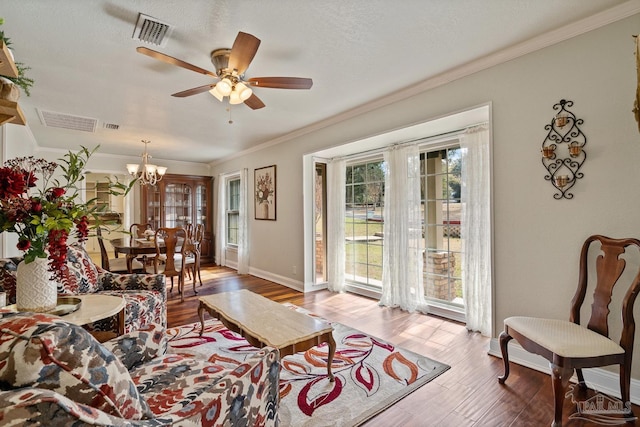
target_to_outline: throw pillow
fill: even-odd
[[[73,244],[68,246],[66,263],[62,272],[62,281],[58,286],[58,292],[62,294],[70,294],[74,295],[88,293],[93,293],[103,290],[98,280],[98,270],[86,251],[80,244]]]

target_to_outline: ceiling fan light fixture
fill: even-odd
[[[252,89],[248,87],[245,84],[241,83],[237,83],[234,89],[234,92],[237,92],[239,97],[242,102],[246,101],[252,94]]]
[[[238,91],[234,90],[229,96],[229,103],[233,105],[240,104],[244,101],[240,98]]]
[[[220,93],[217,88],[218,87],[217,85],[213,87],[209,92],[211,94],[221,102],[223,101],[223,95],[221,94]]]
[[[225,77],[220,82],[216,84],[216,87],[219,93],[223,96],[229,96],[232,92],[233,87],[230,79]]]

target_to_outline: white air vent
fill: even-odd
[[[105,123],[104,126],[105,129],[116,130],[120,129],[118,124],[109,123]]]
[[[139,13],[138,20],[133,35],[133,39],[139,40],[143,42],[159,46],[165,46],[173,29],[173,26],[169,24],[152,17]]]
[[[38,108],[38,114],[43,125],[48,127],[52,127],[68,129],[89,132],[93,133],[96,129],[98,120],[94,118],[85,117],[55,112],[40,110]]]

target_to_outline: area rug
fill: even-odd
[[[300,427],[343,426],[356,426],[366,421],[447,370],[449,366],[404,349],[339,323],[332,323],[337,348],[332,366],[335,382],[330,382],[327,373],[328,346],[324,343],[305,352],[285,357],[281,360],[280,393],[281,399],[279,412],[280,425]],[[169,352],[200,355],[212,361],[232,368],[257,350],[244,339],[224,326],[220,321],[206,320],[203,336],[199,336],[201,326],[199,322],[169,329]],[[286,303],[291,308],[311,315],[308,311]]]

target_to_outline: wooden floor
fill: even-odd
[[[185,301],[181,303],[176,289],[169,295],[168,310],[168,326],[173,327],[197,321],[198,296],[246,288],[278,302],[289,302],[307,309],[330,320],[342,323],[397,345],[450,365],[451,369],[367,422],[366,427],[416,426],[549,426],[553,416],[553,398],[550,376],[512,363],[510,376],[505,385],[498,384],[497,377],[503,373],[502,360],[488,355],[489,339],[467,331],[463,325],[436,317],[420,314],[409,314],[398,309],[380,308],[374,300],[350,294],[339,294],[323,291],[304,294],[281,285],[251,276],[239,276],[232,269],[217,267],[202,267],[203,287],[197,286],[198,295],[194,295],[190,281],[185,288]],[[564,406],[564,426],[597,426],[602,424],[568,419],[575,409],[568,398]],[[593,391],[576,399],[582,402],[593,395]],[[640,414],[640,408],[634,405],[634,414]]]

